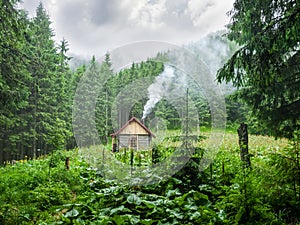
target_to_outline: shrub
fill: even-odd
[[[71,191],[68,186],[64,183],[60,182],[49,182],[47,186],[43,185],[41,185],[37,187],[32,191],[31,190],[30,196],[31,202],[36,203],[37,207],[43,210],[47,209],[52,206],[64,204],[65,203],[71,199]]]

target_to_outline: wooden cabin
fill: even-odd
[[[118,130],[115,133],[111,134],[112,138],[113,147],[113,151],[117,151],[116,150],[124,147],[131,148],[136,150],[141,149],[145,149],[150,145],[152,138],[156,136],[140,121],[137,118],[133,117],[128,121]]]

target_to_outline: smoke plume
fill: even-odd
[[[167,94],[173,79],[175,76],[174,70],[171,66],[165,65],[164,70],[160,75],[156,77],[155,82],[149,86],[148,91],[148,95],[149,99],[144,107],[142,120],[143,119],[145,119],[158,102]]]
[[[169,97],[169,101],[175,101],[176,97],[180,96],[187,88],[190,88],[191,93],[195,89],[197,93],[202,91],[203,87],[195,87],[194,81],[189,79],[186,73],[169,65],[165,65],[164,71],[158,76],[156,78],[155,82],[148,87],[148,97],[149,99],[144,107],[142,120],[146,118],[158,102],[164,97]],[[215,79],[217,72],[231,56],[238,47],[227,39],[223,37],[223,30],[206,36],[197,42],[186,46],[185,47],[194,53],[198,59],[205,63],[211,74],[201,74],[203,80],[207,76],[214,76],[210,78],[212,82],[216,82]],[[182,55],[174,50],[168,53],[168,57],[175,58],[175,61],[183,62]],[[226,94],[231,93],[233,89],[231,84],[223,84],[219,86]]]

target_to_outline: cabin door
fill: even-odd
[[[135,149],[137,149],[137,136],[131,136],[130,139],[130,148]]]

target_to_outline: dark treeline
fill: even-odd
[[[134,80],[146,77],[152,80],[165,69],[161,60],[150,60],[137,64],[133,63],[131,67],[123,70],[116,74],[112,71],[110,59],[110,55],[107,53],[103,62],[98,63],[94,56],[89,63],[80,67],[73,71],[69,68],[68,41],[62,40],[58,45],[54,40],[54,31],[50,28],[51,22],[42,4],[37,7],[35,17],[29,19],[25,11],[17,9],[16,5],[19,1],[6,1],[1,3],[0,56],[0,93],[1,97],[0,138],[0,163],[7,161],[28,158],[33,158],[61,149],[71,149],[77,146],[73,134],[72,115],[73,99],[79,82],[83,75],[92,74],[100,81],[106,77],[110,77],[99,91],[95,110],[98,135],[104,143],[108,142],[109,134],[113,132],[111,117],[112,105],[114,100],[122,89]],[[169,128],[176,128],[178,124],[178,116],[170,107],[166,107],[167,103],[161,100],[161,109],[158,113],[168,120],[172,121]],[[143,107],[147,100],[146,97],[133,103],[132,109],[118,123],[122,124],[132,116],[142,117]],[[89,99],[83,99],[82,103],[86,104]],[[199,107],[204,105],[199,103]],[[207,103],[205,108],[207,112]]]
[[[84,73],[96,73],[107,75],[112,72],[109,53],[102,64],[97,63],[94,57],[88,65],[83,65],[74,72],[69,69],[68,43],[65,39],[58,44],[53,40],[54,32],[50,27],[51,21],[41,3],[37,8],[35,18],[29,19],[25,11],[16,9],[17,0],[1,2],[0,42],[0,93],[1,97],[0,138],[0,162],[15,159],[34,158],[42,154],[46,154],[54,150],[75,148],[76,144],[73,136],[72,121],[72,104],[77,85]],[[109,80],[106,85],[110,92],[109,99],[117,94],[121,84],[126,85],[134,77],[156,75],[162,72],[163,66],[153,62],[146,62],[139,65],[135,65],[115,76],[115,81]],[[100,93],[97,106],[97,129],[100,136],[105,139],[111,131],[111,121],[107,121],[108,106]]]
[[[102,143],[107,144],[111,133],[133,116],[141,119],[144,106],[148,99],[147,95],[140,96],[139,90],[146,89],[164,69],[164,63],[167,59],[164,54],[158,53],[157,57],[140,63],[134,63],[128,68],[124,69],[117,73],[112,70],[112,65],[109,52],[105,56],[103,62],[98,62],[94,56],[89,62],[71,71],[69,64],[71,57],[68,56],[68,42],[64,39],[59,43],[54,42],[54,31],[50,28],[51,22],[42,4],[37,7],[36,14],[33,18],[29,18],[24,10],[17,9],[18,0],[2,1],[0,12],[1,17],[0,26],[0,99],[1,103],[0,124],[0,164],[7,161],[38,157],[59,149],[72,149],[79,145],[83,147],[94,143],[88,140],[95,138],[100,139]],[[235,128],[241,121],[250,121],[252,125],[249,132],[260,133],[264,131],[244,103],[228,97],[226,101],[229,126]],[[156,117],[163,118],[168,129],[180,129],[182,124],[177,110],[163,97],[156,105],[145,121],[147,126],[150,120]],[[189,96],[197,110],[200,126],[210,126],[211,120],[209,105],[205,98],[199,95],[199,91],[196,87],[189,91]],[[96,133],[88,128],[88,123],[77,124],[73,119],[72,111],[81,109],[80,115],[88,121],[87,117],[91,115],[88,108],[92,95],[97,95],[97,103],[94,109],[95,113]],[[80,96],[80,104],[73,106],[74,98],[78,85],[84,77],[92,78],[85,83],[87,91],[85,96]],[[73,129],[82,131],[80,143],[76,142]],[[96,82],[101,82],[101,88],[97,90],[89,87]],[[147,78],[148,82],[134,83],[140,87],[129,88],[133,83]],[[129,111],[121,109],[127,104]]]
[[[11,159],[18,159],[26,157],[35,157],[39,154],[45,154],[54,149],[62,149],[68,147],[73,147],[71,127],[71,104],[70,93],[72,93],[72,81],[73,77],[68,65],[69,56],[67,56],[68,44],[66,40],[62,40],[60,44],[56,44],[53,39],[54,34],[50,27],[51,22],[41,3],[36,10],[36,16],[30,20],[24,11],[16,9],[16,1],[3,1],[1,7],[1,24],[0,38],[1,42],[0,67],[0,93],[1,97],[0,140],[0,162]]]

